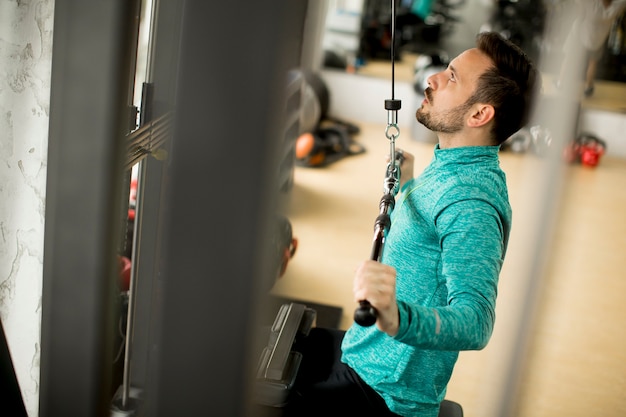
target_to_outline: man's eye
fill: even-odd
[[[456,82],[456,78],[454,73],[451,72],[450,75],[450,80],[454,82]]]

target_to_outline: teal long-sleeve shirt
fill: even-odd
[[[505,175],[499,165],[498,146],[441,149],[437,145],[431,162],[420,176],[407,182],[399,195],[391,216],[392,223],[384,244],[382,262],[393,266],[397,273],[396,289],[400,323],[398,334],[393,338],[378,330],[376,326],[364,327],[354,324],[346,333],[342,346],[342,361],[350,366],[373,388],[382,396],[392,411],[402,416],[436,417],[460,350],[481,350],[490,339],[495,321],[495,307],[498,279],[507,247],[511,223],[511,213]]]

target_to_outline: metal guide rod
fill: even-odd
[[[376,219],[371,260],[381,261],[386,236],[391,224],[390,215],[395,205],[395,196],[399,190],[400,170],[402,155],[401,151],[396,151],[395,142],[400,133],[397,123],[398,119],[397,113],[401,106],[401,101],[394,98],[395,37],[395,23],[396,17],[395,0],[391,0],[392,11],[391,30],[392,92],[392,98],[384,101],[387,112],[387,126],[385,130],[385,135],[390,141],[389,161],[384,182],[384,193],[380,201],[379,214]],[[354,314],[354,321],[361,326],[371,326],[376,323],[378,313],[368,300],[361,300]]]

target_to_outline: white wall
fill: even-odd
[[[0,1],[0,314],[25,404],[30,417],[38,416],[41,304],[43,264],[43,245],[47,156],[52,38],[54,0],[43,0],[26,2]]]
[[[603,110],[589,109],[585,109],[581,114],[579,128],[580,132],[589,132],[602,139],[606,142],[606,154],[608,155],[626,158],[626,113],[622,112],[611,112]]]
[[[357,75],[337,70],[322,70],[320,74],[325,82],[330,94],[330,100],[329,111],[330,115],[357,123],[362,122],[387,124],[387,111],[384,107],[384,101],[392,98],[391,80],[387,79],[369,76]],[[415,118],[418,98],[411,85],[406,82],[395,82],[394,89],[394,98],[402,101],[402,107],[398,112],[398,124],[400,128],[409,127]]]

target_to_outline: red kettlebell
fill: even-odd
[[[597,166],[602,156],[605,152],[606,146],[605,142],[595,136],[591,135],[585,135],[580,138],[580,145],[579,149],[580,159],[581,162],[584,166],[595,167]]]

